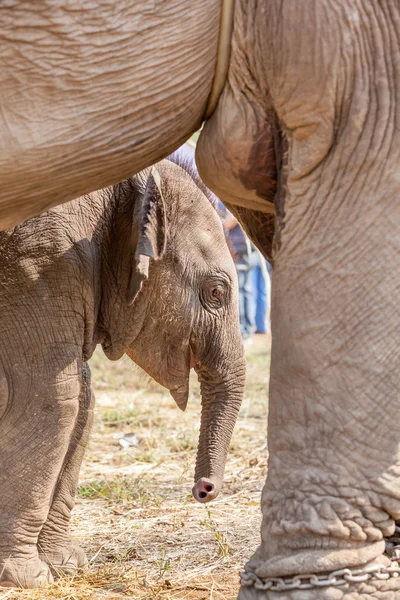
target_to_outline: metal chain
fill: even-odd
[[[390,567],[380,564],[374,565],[361,569],[346,568],[334,571],[320,576],[316,574],[306,574],[296,575],[292,577],[282,577],[260,578],[255,573],[247,571],[240,574],[242,585],[247,587],[254,586],[257,590],[280,592],[292,590],[302,590],[335,586],[335,587],[344,585],[348,583],[359,583],[368,581],[375,578],[381,580],[387,580],[391,578],[398,578],[400,575],[400,567],[398,561],[392,560]],[[398,531],[400,535],[400,527]]]
[[[395,533],[391,536],[385,539],[386,553],[390,559],[395,560],[400,559],[400,526],[396,525],[395,529]]]

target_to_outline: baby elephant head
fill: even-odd
[[[237,279],[235,269],[217,212],[201,188],[201,183],[185,168],[166,159],[147,172],[146,178],[140,173],[140,190],[133,213],[131,274],[127,286],[126,299],[128,304],[126,330],[132,330],[130,322],[135,324],[134,333],[124,349],[128,356],[158,382],[169,390],[179,407],[184,411],[188,400],[190,368],[195,368],[201,385],[202,407],[201,425],[193,494],[198,501],[207,502],[216,497],[221,488],[227,452],[244,391],[245,365],[239,325]]]

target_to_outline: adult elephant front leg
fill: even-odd
[[[273,275],[272,351],[268,440],[270,454],[268,479],[262,497],[262,544],[245,568],[267,583],[271,577],[310,573],[326,579],[330,572],[344,568],[362,569],[378,563],[391,566],[385,552],[384,537],[390,535],[400,514],[398,413],[399,409],[399,354],[397,342],[400,331],[395,308],[399,278],[398,267],[391,262],[391,255],[398,256],[400,248],[393,223],[400,218],[398,209],[392,214],[396,216],[389,229],[383,211],[376,207],[374,228],[367,240],[376,250],[372,264],[361,233],[369,226],[360,218],[358,236],[345,218],[336,225],[348,241],[331,253],[322,238],[330,235],[322,223],[314,244],[309,243],[295,259],[295,254],[287,254],[284,244],[275,261]],[[246,586],[241,589],[240,600],[323,600],[396,599],[400,589],[399,580],[380,581],[372,576],[369,582],[342,586],[273,593]],[[388,246],[379,248],[378,240],[385,230],[392,241]],[[349,253],[350,240],[355,238],[355,243]]]
[[[75,544],[69,534],[69,526],[71,513],[75,503],[75,496],[78,484],[80,469],[93,420],[94,395],[91,389],[91,379],[89,365],[85,363],[82,370],[82,376],[78,415],[67,453],[61,471],[48,516],[39,536],[38,545],[40,558],[56,571],[74,572],[88,564],[84,550]]]
[[[395,91],[400,85],[399,54],[389,51],[393,44],[397,47],[400,19],[398,3],[314,2],[293,3],[275,0],[267,3],[254,3],[254,14],[245,2],[238,1],[230,80],[215,114],[204,129],[198,155],[203,168],[211,161],[207,183],[213,188],[213,172],[221,172],[215,188],[228,177],[226,165],[234,162],[231,143],[219,147],[215,133],[225,129],[224,119],[240,121],[240,114],[253,116],[254,129],[237,127],[237,137],[245,147],[251,146],[251,136],[257,128],[257,104],[264,93],[266,118],[271,117],[278,181],[275,199],[278,213],[272,281],[272,349],[269,424],[269,472],[262,500],[262,544],[246,567],[249,572],[265,582],[242,587],[240,600],[322,600],[361,599],[390,600],[399,597],[400,580],[390,577],[386,582],[371,574],[365,582],[318,587],[280,592],[268,591],[272,578],[311,573],[326,579],[330,572],[344,568],[362,569],[378,564],[389,565],[384,538],[393,533],[395,520],[400,518],[400,437],[398,425],[400,376],[400,321],[397,307],[400,284],[400,185],[398,175],[400,137],[398,128],[399,106]],[[258,49],[249,61],[245,93],[236,93],[243,78],[236,69],[251,44]],[[236,180],[246,184],[252,179],[250,160],[243,167]],[[243,206],[249,206],[253,199],[245,188]],[[240,204],[238,185],[232,201]],[[255,187],[261,197],[263,186]],[[226,110],[224,98],[232,110]]]
[[[262,544],[247,567],[262,579],[311,573],[326,577],[328,573],[341,568],[364,568],[378,563],[388,566],[384,538],[394,532],[394,520],[400,517],[399,409],[400,367],[399,335],[400,321],[396,306],[400,284],[400,188],[397,174],[399,134],[393,125],[398,108],[384,64],[386,57],[397,76],[400,71],[387,55],[379,32],[385,30],[390,39],[391,31],[385,13],[378,9],[377,22],[360,9],[357,23],[352,17],[343,31],[334,12],[316,11],[314,24],[319,32],[329,32],[309,70],[304,56],[290,41],[310,26],[306,16],[287,9],[279,26],[285,49],[274,37],[274,51],[282,59],[268,69],[272,98],[287,148],[287,171],[281,170],[281,204],[283,208],[279,250],[275,256],[272,291],[272,351],[269,422],[269,474],[263,494]],[[307,591],[307,598],[393,598],[393,590],[400,591],[400,582],[394,578],[384,582],[371,575],[369,582]],[[372,54],[360,60],[357,38],[363,39]],[[332,53],[336,43],[345,50],[346,64]],[[242,592],[241,598],[262,597],[255,587]],[[287,597],[297,598],[306,592],[286,592]],[[282,70],[287,76],[283,85],[277,74]],[[372,65],[365,81],[364,64]]]
[[[7,395],[5,410],[0,423],[0,586],[38,587],[53,581],[48,565],[39,558],[37,544],[39,534],[48,515],[56,483],[67,451],[77,415],[80,377],[76,359],[68,360],[67,352],[62,356],[63,366],[52,365],[40,371],[25,360],[11,360],[10,356],[15,356],[11,339],[9,344],[3,344],[9,351],[8,358],[2,355],[2,395]]]

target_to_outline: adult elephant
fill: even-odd
[[[400,285],[400,181],[397,170],[399,149],[400,9],[398,0],[302,0],[236,0],[229,75],[217,109],[200,136],[197,159],[203,178],[233,209],[267,257],[273,246],[272,353],[269,422],[269,474],[263,494],[262,544],[246,567],[240,600],[393,600],[400,593],[399,569],[385,553],[385,542],[400,517],[399,350],[400,317],[396,309]],[[1,57],[11,65],[8,78],[2,68],[2,173],[0,225],[4,226],[56,202],[108,184],[162,157],[185,139],[200,123],[210,89],[216,54],[219,0],[204,0],[200,3],[172,0],[117,3],[78,11],[72,1],[67,9],[43,1],[13,6],[8,27],[2,27]],[[276,204],[275,220],[271,217],[271,200]],[[17,42],[30,34],[31,45]],[[14,200],[14,214],[4,206]]]

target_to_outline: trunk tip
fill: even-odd
[[[210,479],[202,477],[197,481],[192,489],[193,496],[198,502],[203,503],[207,503],[211,501],[217,497],[220,491],[221,485],[215,482]]]

